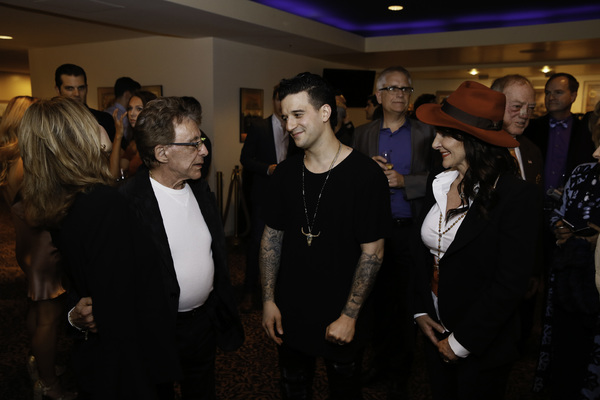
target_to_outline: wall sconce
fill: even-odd
[[[476,68],[472,68],[469,72],[470,75],[475,76],[479,74],[479,72]]]

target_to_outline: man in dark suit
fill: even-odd
[[[595,149],[587,123],[581,120],[580,115],[574,115],[571,111],[572,105],[576,98],[579,85],[578,81],[571,75],[566,73],[556,73],[547,80],[545,87],[545,105],[548,112],[545,116],[531,120],[523,135],[531,140],[541,151],[544,161],[543,185],[545,194],[544,199],[544,214],[543,251],[544,255],[543,266],[544,270],[549,269],[556,240],[549,224],[550,213],[558,207],[564,185],[575,167],[580,164],[594,161],[592,155]]]
[[[244,293],[240,308],[246,312],[251,310],[256,299],[254,297],[260,294],[258,258],[260,243],[264,227],[264,222],[261,217],[261,209],[270,178],[278,164],[289,156],[300,151],[285,130],[281,115],[281,103],[278,97],[278,84],[272,92],[273,114],[267,118],[254,122],[248,129],[248,133],[241,152],[240,161],[243,167],[243,178],[245,189],[249,194],[251,223],[250,236],[246,257],[246,270],[244,286]]]
[[[556,189],[561,190],[573,169],[579,164],[594,161],[592,155],[595,149],[588,126],[581,119],[578,115],[574,115],[571,111],[571,107],[576,98],[579,85],[578,81],[571,75],[566,73],[556,73],[549,78],[545,86],[545,105],[548,113],[544,116],[530,121],[529,125],[524,132],[524,136],[530,139],[540,150],[545,161],[543,181],[545,191]],[[550,207],[554,208],[552,203]]]
[[[504,76],[495,80],[491,85],[491,89],[501,92],[506,96],[506,103],[503,121],[503,129],[519,141],[520,146],[510,149],[511,153],[518,163],[521,175],[523,179],[536,185],[542,192],[543,160],[540,149],[522,134],[528,125],[535,106],[535,91],[529,80],[523,76],[514,74]],[[533,274],[530,278],[529,287],[521,305],[521,332],[520,349],[523,353],[533,325],[536,297],[542,277],[543,255],[541,233],[544,227],[540,224],[540,232]]]
[[[409,239],[414,227],[413,220],[419,215],[426,190],[426,182],[429,171],[440,157],[430,148],[435,134],[434,128],[419,121],[407,118],[407,112],[413,90],[410,74],[404,67],[386,68],[378,77],[376,97],[383,110],[383,117],[356,128],[354,138],[354,148],[377,161],[389,181],[393,227],[392,237],[386,239],[384,260],[373,295],[376,303],[377,319],[376,334],[381,335],[374,340],[375,354],[373,366],[364,378],[368,382],[379,377],[387,378],[391,381],[389,399],[402,399],[406,397],[406,386],[413,358],[415,329],[407,305],[413,259]],[[389,153],[387,157],[381,156],[385,152]]]
[[[105,112],[93,109],[87,106],[87,77],[84,69],[79,66],[72,64],[64,64],[55,69],[55,89],[58,95],[72,98],[84,104],[93,115],[98,122],[105,130],[109,137],[111,142],[114,140],[116,131],[113,116]]]
[[[164,295],[169,299],[173,320],[164,322],[174,324],[183,376],[181,383],[182,399],[215,399],[215,361],[217,344],[222,350],[235,350],[243,344],[243,331],[227,266],[224,231],[214,196],[205,180],[201,179],[204,158],[207,154],[199,127],[201,119],[198,109],[181,98],[165,97],[149,103],[137,118],[136,129],[140,138],[135,140],[145,165],[119,189],[130,202],[131,210],[139,219],[152,241],[148,251],[156,251],[156,255],[162,262],[161,272],[165,290]],[[173,398],[173,386],[161,387],[161,399]],[[77,308],[71,312],[71,319],[80,321],[82,310]],[[158,127],[168,127],[162,131]]]

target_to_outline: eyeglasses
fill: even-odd
[[[202,137],[199,141],[195,142],[185,143],[168,143],[168,145],[181,146],[183,146],[196,147],[197,152],[198,151],[200,151],[204,145],[204,141],[207,139],[204,137]]]
[[[383,91],[396,94],[397,93],[401,91],[404,94],[409,93],[409,94],[414,92],[414,88],[410,87],[406,87],[388,86],[390,87],[386,87],[378,89],[379,91]]]

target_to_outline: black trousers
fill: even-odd
[[[391,237],[386,238],[384,259],[372,294],[375,306],[375,326],[372,344],[373,352],[373,363],[372,367],[391,383],[391,391],[405,392],[413,361],[416,335],[416,328],[408,306],[411,286],[411,272],[413,268],[414,260],[411,248],[410,234],[414,234],[414,225],[407,221],[402,222],[395,222]]]
[[[312,386],[316,365],[316,357],[298,351],[283,344],[279,348],[279,365],[281,376],[281,391],[283,400],[312,400]],[[362,394],[360,380],[362,361],[362,352],[360,352],[355,359],[347,362],[340,362],[324,359],[328,377],[330,400],[362,400]]]
[[[206,305],[187,313],[180,313],[177,322],[177,341],[181,365],[183,372],[183,378],[180,382],[182,400],[216,400],[215,377],[216,339],[214,327],[209,315]],[[174,400],[174,385],[164,385],[159,388],[159,395],[161,400]]]
[[[475,357],[470,356],[453,363],[447,363],[443,362],[436,347],[425,337],[425,352],[433,400],[504,400],[506,388],[512,365],[511,363],[493,368],[482,368],[481,361]]]

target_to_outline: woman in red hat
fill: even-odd
[[[464,83],[441,104],[424,104],[417,111],[417,118],[436,127],[437,133],[432,146],[442,154],[444,170],[431,173],[425,208],[427,214],[421,216],[420,245],[416,275],[415,320],[427,338],[426,353],[431,380],[433,399],[503,399],[506,385],[512,364],[518,357],[519,322],[518,305],[526,291],[534,260],[536,239],[542,210],[538,192],[535,186],[520,179],[518,167],[509,150],[520,144],[502,128],[506,96],[478,83],[469,81]]]

